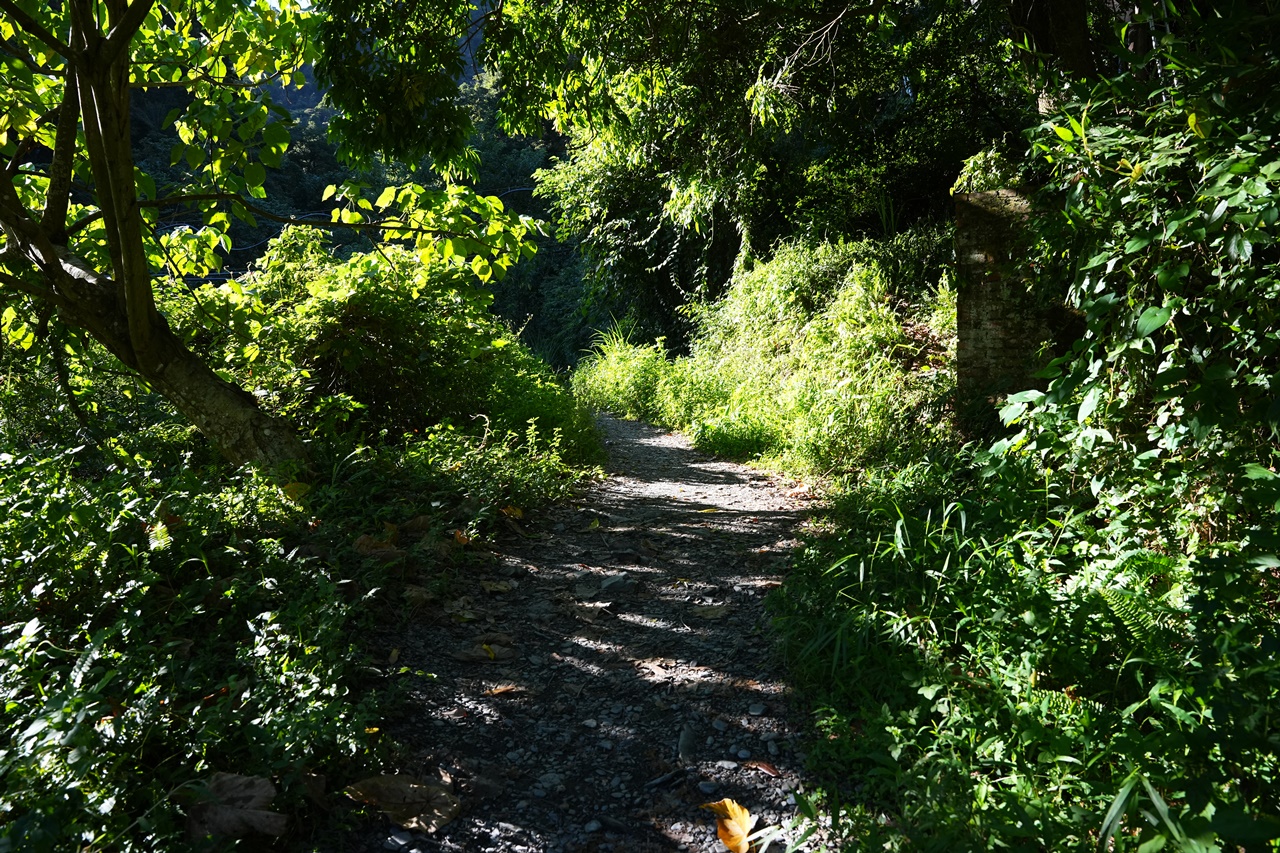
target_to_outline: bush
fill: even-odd
[[[890,304],[886,276],[878,262],[863,260],[883,253],[865,242],[783,247],[771,261],[740,272],[721,301],[692,310],[697,329],[690,356],[668,361],[660,347],[631,345],[620,332],[605,334],[574,375],[574,391],[587,404],[689,431],[695,443],[704,449],[740,458],[773,457],[784,464],[810,471],[848,470],[879,454],[909,454],[935,441],[952,380],[944,348],[931,363],[904,331],[903,320]],[[934,337],[941,341],[954,327],[954,295],[943,286],[927,319],[942,326]],[[932,245],[931,239],[900,235],[894,243]],[[929,370],[912,370],[917,361]]]
[[[424,266],[409,252],[390,246],[337,263],[324,254],[319,230],[289,227],[273,242],[255,274],[244,281],[203,288],[196,297],[201,309],[221,320],[230,333],[211,347],[226,365],[243,378],[264,403],[318,434],[386,434],[392,439],[450,422],[467,430],[523,433],[530,421],[537,420],[541,435],[562,434],[566,456],[579,461],[594,460],[600,451],[593,423],[551,372],[490,314],[491,293],[469,283],[470,272],[444,264]]]
[[[221,324],[192,343],[277,411],[293,416],[311,443],[313,474],[308,483],[281,483],[252,470],[229,471],[192,427],[143,386],[97,370],[103,360],[95,347],[53,348],[68,333],[53,322],[37,334],[12,323],[4,330],[42,356],[36,360],[7,347],[0,356],[10,377],[0,435],[0,697],[0,850],[178,850],[215,844],[191,835],[187,819],[215,772],[270,778],[280,791],[271,808],[289,816],[293,834],[324,833],[328,822],[307,802],[307,779],[323,774],[336,788],[382,761],[376,730],[399,671],[384,665],[386,650],[365,647],[381,620],[398,618],[399,591],[406,579],[441,588],[468,556],[461,542],[488,534],[508,516],[566,496],[587,472],[570,464],[600,453],[592,421],[551,374],[487,314],[484,297],[448,270],[425,269],[395,249],[335,262],[312,231],[286,230],[253,279],[195,292],[173,285],[163,295],[164,311],[208,311]],[[68,416],[73,402],[91,416],[88,428]],[[412,518],[416,541],[392,541]]]

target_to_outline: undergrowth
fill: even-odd
[[[8,345],[2,353],[5,381],[0,456],[0,689],[6,711],[0,729],[0,851],[223,849],[230,839],[204,839],[188,818],[208,799],[206,783],[217,772],[267,778],[280,791],[270,808],[289,817],[286,843],[304,846],[333,828],[332,791],[383,766],[393,746],[380,736],[381,720],[401,674],[366,638],[402,618],[405,584],[444,591],[483,553],[471,545],[514,516],[570,493],[601,450],[589,418],[557,382],[486,310],[486,298],[452,273],[411,264],[393,249],[336,262],[312,232],[289,231],[274,244],[257,276],[218,288],[164,293],[166,312],[207,311],[223,322],[194,345],[272,408],[302,427],[312,450],[311,473],[299,481],[220,463],[199,434],[138,382],[109,373],[110,359],[90,346],[61,351],[56,325]]]
[[[909,287],[927,299],[904,310],[895,304],[890,284],[906,263],[887,268],[882,252],[866,242],[783,247],[771,260],[737,274],[721,301],[691,308],[697,328],[689,357],[667,358],[661,340],[648,346],[630,342],[621,328],[600,334],[594,350],[581,362],[572,380],[575,393],[588,405],[688,431],[696,447],[731,457],[763,459],[794,470],[838,474],[855,468],[865,459],[897,454],[906,457],[938,442],[945,434],[943,414],[953,381],[946,336],[954,336],[954,302],[944,277],[930,290],[916,281]],[[941,236],[934,233],[919,252],[933,252]],[[909,335],[906,328],[927,329],[936,326],[927,337]]]

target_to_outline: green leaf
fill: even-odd
[[[322,201],[326,201],[334,196],[337,190],[337,185],[330,184],[325,189],[322,195]]]
[[[1075,137],[1071,130],[1057,125],[1050,125],[1059,138],[1067,142],[1074,141]]]
[[[1086,393],[1080,405],[1077,415],[1077,421],[1082,424],[1093,414],[1102,398],[1102,388],[1098,386],[1093,386]]]
[[[1280,479],[1280,476],[1263,466],[1256,463],[1247,463],[1244,467],[1246,478],[1253,480],[1271,480]]]
[[[1153,307],[1146,309],[1139,318],[1137,324],[1137,333],[1140,338],[1146,338],[1165,325],[1171,317],[1172,311],[1171,307]]]
[[[246,184],[250,187],[261,187],[265,179],[265,167],[260,163],[255,162],[250,164],[245,168],[244,177]]]
[[[384,209],[392,203],[396,196],[396,186],[388,186],[382,192],[375,201],[376,206],[380,209]]]

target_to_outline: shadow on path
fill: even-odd
[[[791,721],[786,685],[772,656],[763,599],[779,583],[805,509],[769,477],[740,465],[717,461],[690,449],[685,439],[639,423],[601,419],[609,445],[611,476],[569,505],[551,509],[522,536],[511,535],[490,564],[464,569],[455,599],[420,609],[400,637],[400,666],[432,675],[412,678],[406,716],[392,726],[394,737],[407,748],[398,771],[432,779],[445,770],[463,803],[463,814],[434,835],[406,833],[387,824],[376,838],[367,834],[358,849],[438,851],[720,851],[713,816],[698,805],[730,796],[761,817],[761,826],[791,818],[804,755],[797,752],[798,721]],[[506,659],[460,661],[450,653],[470,649],[487,633],[510,637]]]

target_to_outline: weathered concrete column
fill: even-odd
[[[1025,196],[1013,190],[999,190],[956,195],[956,253],[958,272],[957,313],[957,393],[961,417],[970,420],[982,408],[991,413],[991,405],[1003,394],[1035,386],[1031,374],[1041,366],[1037,358],[1054,337],[1045,310],[1016,271],[1022,236],[1031,207]]]

